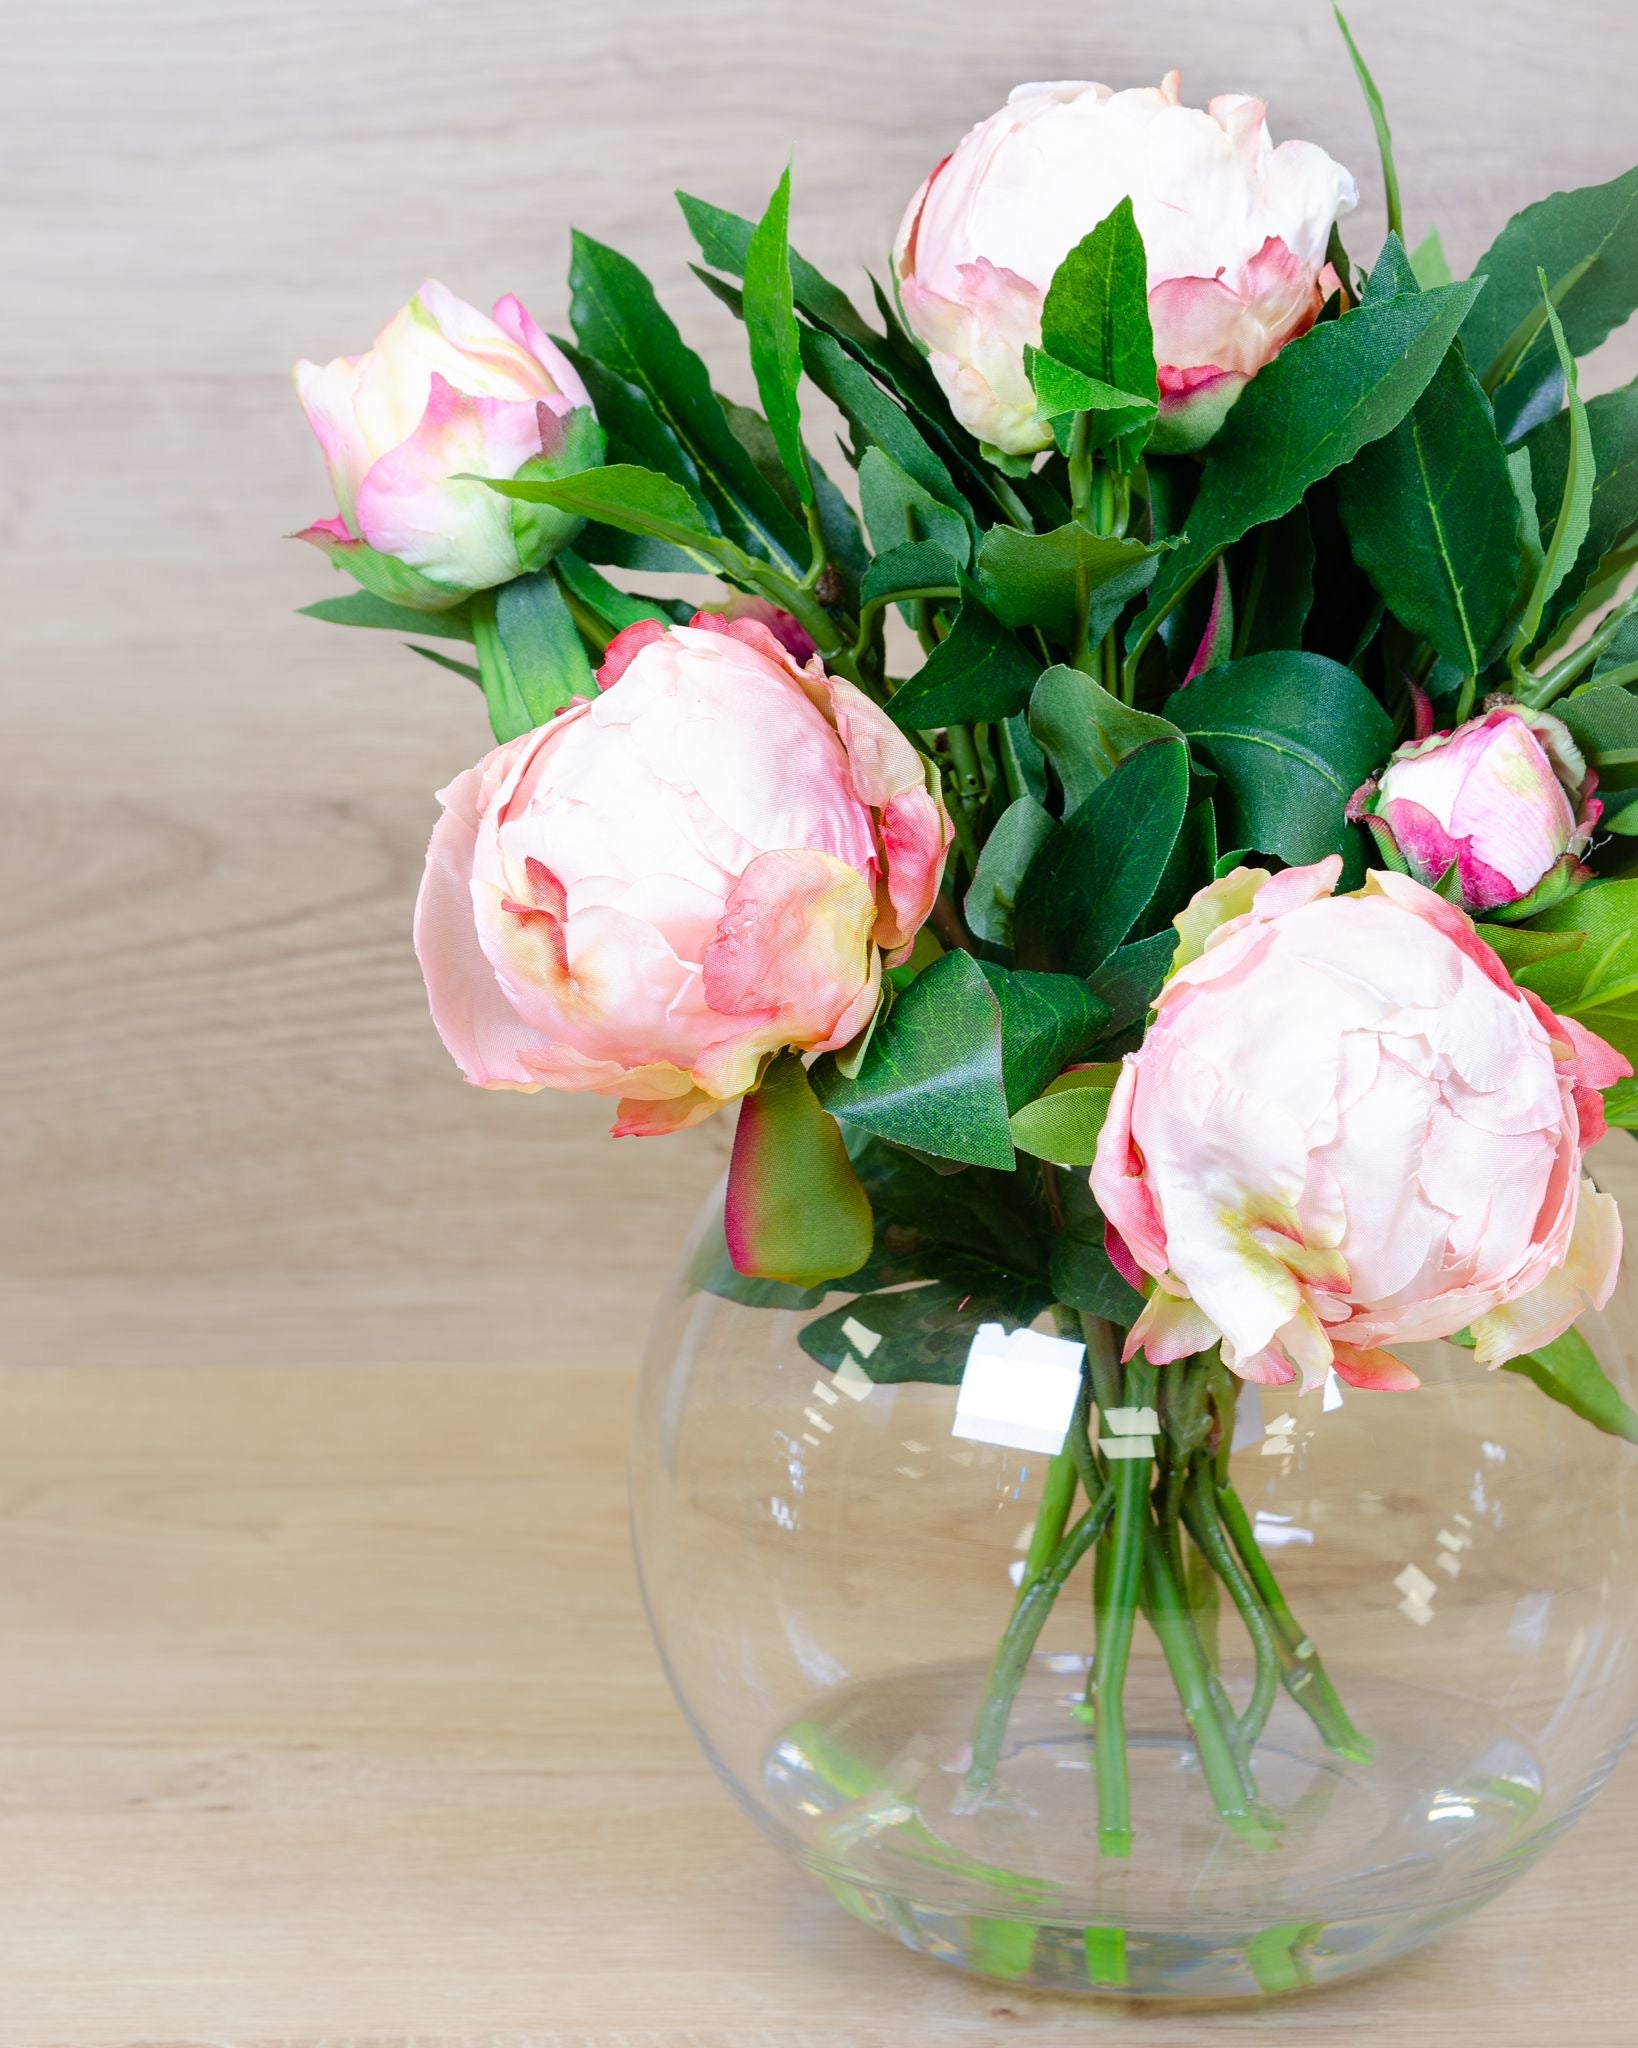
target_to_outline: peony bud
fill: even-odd
[[[1308,330],[1337,280],[1325,257],[1335,220],[1358,202],[1352,176],[1312,143],[1271,144],[1263,103],[1240,95],[1219,96],[1206,111],[1182,107],[1176,71],[1158,87],[1114,92],[1098,83],[1020,85],[1002,110],[974,128],[930,175],[903,216],[894,257],[905,319],[922,342],[958,420],[983,441],[1016,456],[1051,446],[1051,430],[1037,419],[1023,351],[1040,340],[1043,302],[1054,273],[1068,252],[1128,195],[1144,242],[1161,402],[1156,448],[1187,449],[1208,441],[1244,385],[1286,342]]]
[[[580,522],[552,509],[505,499],[470,477],[543,477],[570,473],[602,461],[603,440],[579,376],[514,296],[498,301],[491,319],[429,280],[362,355],[294,366],[298,394],[325,456],[340,511],[299,533],[378,595],[420,610],[448,609],[473,593],[539,568],[572,538]]]
[[[1511,700],[1501,700],[1455,730],[1414,741],[1395,752],[1379,780],[1364,786],[1350,804],[1350,814],[1370,829],[1385,860],[1459,902],[1469,913],[1523,917],[1543,908],[1588,875],[1581,861],[1603,808],[1593,793],[1596,783],[1567,728],[1550,714],[1526,710]]]
[[[932,907],[951,830],[932,770],[896,726],[853,686],[797,661],[761,622],[699,613],[688,629],[636,624],[610,643],[595,701],[577,701],[548,724],[500,747],[444,791],[416,913],[416,944],[438,1030],[468,1079],[482,1087],[580,1090],[621,1097],[615,1134],[657,1134],[697,1121],[754,1088],[772,1052],[835,1049],[854,1037],[875,1011],[883,966],[900,961]]]
[[[1122,1268],[1156,1283],[1129,1342],[1158,1364],[1222,1344],[1225,1363],[1247,1380],[1317,1384],[1330,1368],[1355,1385],[1398,1388],[1416,1380],[1387,1347],[1472,1331],[1481,1363],[1497,1365],[1547,1343],[1612,1293],[1622,1245],[1618,1210],[1583,1174],[1583,1153],[1604,1131],[1601,1091],[1632,1070],[1608,1044],[1519,988],[1461,910],[1402,874],[1374,872],[1359,893],[1332,896],[1342,863],[1336,858],[1273,875],[1243,868],[1201,892],[1180,918],[1177,959],[1141,1048],[1127,1057],[1101,1131],[1091,1181]]]

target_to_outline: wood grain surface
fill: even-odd
[[[624,1548],[621,1449],[630,1361],[688,1215],[725,1158],[726,1123],[672,1141],[606,1144],[601,1103],[488,1095],[461,1086],[426,1021],[407,920],[435,790],[487,744],[477,697],[378,635],[344,635],[292,615],[341,585],[283,535],[331,507],[288,382],[291,359],[360,348],[426,272],[478,302],[512,289],[558,328],[570,220],[642,260],[732,393],[749,393],[737,332],[692,280],[673,186],[753,210],[794,154],[798,243],[833,275],[860,284],[925,169],[1018,78],[1088,75],[1141,83],[1177,62],[1192,95],[1245,86],[1267,94],[1277,135],[1312,135],[1357,169],[1368,197],[1349,239],[1368,255],[1381,232],[1372,140],[1327,9],[1314,0],[1154,0],[1138,8],[989,0],[596,0],[12,0],[0,70],[0,397],[6,459],[0,470],[0,932],[0,1291],[0,2039],[10,2048],[119,2042],[496,2041],[699,2048],[1271,2036],[1317,2044],[1638,2041],[1630,1861],[1638,1788],[1628,1769],[1566,1851],[1424,1960],[1382,1982],[1264,2016],[1094,2018],[958,1982],[869,1941],[782,1868],[712,1782],[668,1700],[638,1619]],[[1356,0],[1350,12],[1391,105],[1413,235],[1436,221],[1460,269],[1519,203],[1629,164],[1638,19],[1629,0]],[[1592,390],[1638,369],[1630,336],[1592,364]]]

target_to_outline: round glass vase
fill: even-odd
[[[633,1526],[644,1597],[670,1680],[705,1753],[754,1820],[854,1916],[915,1950],[976,1973],[1062,1992],[1224,2000],[1324,1985],[1404,1954],[1514,1881],[1585,1809],[1631,1737],[1638,1708],[1638,1574],[1633,1568],[1638,1452],[1567,1410],[1518,1373],[1488,1373],[1450,1344],[1406,1351],[1424,1384],[1414,1394],[1243,1389],[1229,1466],[1256,1541],[1371,1755],[1337,1756],[1285,1688],[1248,1758],[1274,1839],[1255,1847],[1217,1818],[1161,1646],[1140,1619],[1124,1688],[1132,1835],[1129,1855],[1100,1853],[1088,1691],[1094,1628],[1089,1564],[1064,1585],[1021,1676],[991,1781],[975,1794],[968,1767],[998,1643],[1015,1605],[1048,1458],[958,1433],[956,1387],[825,1371],[798,1341],[817,1310],[748,1306],[683,1283],[658,1321],[640,1386],[633,1457]],[[1608,1310],[1580,1325],[1611,1379],[1630,1400],[1634,1300],[1626,1280]],[[1254,1680],[1249,1644],[1227,1608],[1210,1625],[1223,1686],[1239,1710]],[[720,1230],[714,1201],[700,1231]]]

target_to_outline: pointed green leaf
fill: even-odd
[[[1343,852],[1349,873],[1357,876],[1363,867],[1359,830],[1345,821],[1347,799],[1384,763],[1393,744],[1392,719],[1351,670],[1324,657],[1304,652],[1273,652],[1234,661],[1203,676],[1168,700],[1165,713],[1189,739],[1192,752],[1222,778],[1216,796],[1221,844],[1272,854],[1295,866]]]
[[[1044,672],[1036,683],[1029,702],[1029,726],[1056,772],[1063,790],[1065,816],[1074,812],[1098,784],[1107,779],[1127,756],[1156,739],[1178,739],[1178,728],[1159,716],[1126,705],[1085,672],[1061,664]]]
[[[1420,288],[1427,290],[1450,284],[1453,280],[1453,275],[1442,241],[1440,230],[1436,227],[1430,229],[1409,255],[1412,269]]]
[[[1259,529],[1252,544],[1251,568],[1239,612],[1237,654],[1244,656],[1278,649],[1299,649],[1314,600],[1315,548],[1306,507],[1300,504],[1281,519]]]
[[[363,588],[340,597],[326,599],[301,608],[298,614],[328,623],[468,641],[474,636],[468,607],[465,603],[449,610],[433,612],[396,604]]]
[[[921,669],[888,700],[888,713],[903,730],[914,732],[948,725],[999,720],[1022,710],[1028,703],[1040,666],[983,605],[971,599],[963,603],[948,637],[935,648]]]
[[[838,1125],[820,1106],[798,1055],[784,1052],[770,1063],[757,1090],[742,1101],[731,1160],[724,1216],[725,1238],[736,1271],[805,1288],[858,1271],[871,1253],[874,1231],[872,1209],[853,1169]]]
[[[473,664],[457,660],[434,649],[407,642],[410,651],[427,661],[482,687],[482,669]]]
[[[874,557],[860,585],[861,604],[871,606],[925,595],[954,597],[960,594],[960,573],[957,564],[941,545],[932,541],[917,541],[892,547]]]
[[[752,366],[763,408],[786,469],[804,505],[813,503],[813,489],[802,439],[798,390],[801,374],[800,339],[794,308],[788,233],[790,173],[787,167],[747,248],[744,277],[745,287],[744,312]]]
[[[1528,931],[1587,934],[1580,948],[1522,968],[1515,977],[1559,1014],[1572,1016],[1615,1046],[1625,1057],[1638,1063],[1638,880],[1613,880],[1592,884],[1568,895],[1529,921]]]
[[[1004,1169],[1013,1163],[1003,1071],[1002,1008],[975,959],[964,952],[945,954],[908,985],[878,1029],[857,1078],[849,1082],[824,1061],[815,1070],[815,1083],[825,1107],[843,1122],[935,1156]]]
[[[1037,856],[1023,881],[1014,915],[1014,930],[1019,956],[1027,965],[1062,969],[1081,976],[1091,975],[1118,947],[1148,905],[1165,869],[1188,806],[1189,752],[1179,739],[1158,739],[1130,754],[1086,797]]]
[[[1589,534],[1595,473],[1595,461],[1587,409],[1579,394],[1577,366],[1570,352],[1559,315],[1547,299],[1545,271],[1541,277],[1548,327],[1564,378],[1568,412],[1568,439],[1563,483],[1551,529],[1543,529],[1543,561],[1513,637],[1511,653],[1516,661],[1534,644],[1541,629],[1548,601],[1569,575]],[[1532,472],[1539,512],[1542,508],[1540,488]]]
[[[1137,539],[1100,535],[1075,520],[1045,534],[1027,534],[1012,526],[995,526],[983,537],[974,571],[978,588],[989,608],[1009,626],[1036,627],[1051,638],[1067,639],[1074,629],[1079,595],[1084,589],[1093,599],[1088,626],[1088,641],[1095,646],[1127,602],[1153,582],[1163,550]]]
[[[1095,1157],[1097,1139],[1105,1122],[1119,1067],[1106,1065],[1062,1075],[1039,1097],[1014,1113],[1010,1121],[1015,1145],[1023,1151],[1065,1167],[1091,1166]]]
[[[549,569],[478,594],[472,605],[481,684],[497,741],[503,742],[542,725],[576,697],[594,697],[597,686],[587,653],[562,592]]]
[[[678,622],[676,614],[665,602],[631,595],[613,585],[574,551],[565,551],[556,557],[552,567],[572,606],[586,623],[586,631],[594,631],[604,645],[626,627],[650,619],[663,623]]]
[[[1628,1079],[1616,1083],[1604,1092],[1603,1099],[1606,1120],[1611,1128],[1631,1129],[1638,1128],[1638,1080]]]
[[[1017,1276],[975,1264],[968,1273],[899,1291],[863,1294],[810,1321],[799,1333],[798,1342],[815,1361],[833,1371],[850,1365],[877,1384],[922,1383],[960,1385],[973,1339],[981,1322],[1000,1322],[1007,1330],[1027,1326],[1052,1301],[1052,1289],[1036,1279]]]
[[[982,961],[979,967],[1001,1006],[1004,1086],[1009,1112],[1031,1100],[1095,1039],[1109,1017],[1108,1006],[1092,994],[1085,981],[1071,975],[1019,971]]]
[[[659,473],[629,465],[608,465],[560,478],[536,481],[484,479],[489,488],[501,496],[552,505],[622,530],[667,541],[687,553],[696,567],[712,571],[716,568],[710,552],[713,536],[700,510],[684,487]]]
[[[1022,794],[1003,812],[984,843],[964,906],[967,924],[974,936],[996,946],[1012,946],[1012,916],[1018,890],[1032,860],[1056,829],[1056,821],[1032,796]]]
[[[1151,402],[1159,397],[1149,311],[1147,257],[1130,198],[1125,199],[1067,254],[1053,275],[1043,305],[1041,346],[1050,357],[1120,392]]]
[[[1589,529],[1545,616],[1553,630],[1602,579],[1600,565],[1638,530],[1638,382],[1586,401],[1585,418],[1592,456],[1593,481],[1588,509]],[[1566,409],[1533,430],[1523,445],[1528,450],[1531,480],[1543,515],[1552,520],[1563,498],[1572,453],[1575,415]]]
[[[1352,34],[1340,6],[1333,5],[1333,11],[1346,45],[1371,118],[1378,146],[1384,186],[1388,231],[1403,240],[1403,217],[1399,183],[1393,155],[1391,132],[1381,94]]]
[[[1629,317],[1638,301],[1638,171],[1637,167],[1606,184],[1554,194],[1516,214],[1474,269],[1489,282],[1462,327],[1465,349],[1494,403],[1498,429],[1511,441],[1557,409],[1561,389],[1559,364],[1544,315],[1538,269],[1546,268],[1550,298],[1558,311],[1572,355],[1584,358]]]
[[[1089,979],[1089,986],[1110,1008],[1110,1019],[1105,1029],[1105,1039],[1117,1038],[1141,1024],[1169,974],[1178,943],[1176,931],[1169,929],[1122,945]]]
[[[1609,1379],[1587,1341],[1574,1328],[1537,1351],[1506,1362],[1504,1369],[1527,1377],[1552,1398],[1608,1434],[1638,1443],[1638,1416]]]
[[[873,546],[880,553],[912,541],[933,541],[962,568],[971,558],[971,535],[967,520],[908,473],[879,446],[868,446],[858,466],[861,507]]]

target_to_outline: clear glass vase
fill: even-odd
[[[1026,1562],[1047,1459],[953,1434],[956,1388],[827,1373],[798,1344],[809,1311],[732,1303],[685,1281],[659,1320],[640,1388],[633,1459],[633,1526],[645,1599],[672,1685],[709,1758],[755,1821],[851,1913],[915,1950],[985,1975],[1064,1992],[1230,2000],[1331,1982],[1406,1952],[1513,1881],[1582,1812],[1631,1737],[1638,1703],[1637,1451],[1567,1411],[1518,1374],[1486,1372],[1449,1344],[1406,1352],[1424,1382],[1418,1393],[1242,1391],[1228,1468],[1256,1541],[1352,1720],[1371,1754],[1339,1757],[1285,1688],[1248,1757],[1273,1838],[1251,1843],[1218,1819],[1161,1645],[1140,1621],[1124,1690],[1131,1852],[1100,1851],[1088,1685],[1093,1635],[1089,1573],[1066,1582],[1023,1669],[989,1783],[974,1790],[971,1745]],[[1634,1298],[1626,1281],[1608,1310],[1581,1326],[1614,1383],[1631,1399]],[[1229,1610],[1194,1616],[1237,1711],[1254,1683],[1249,1643]]]

